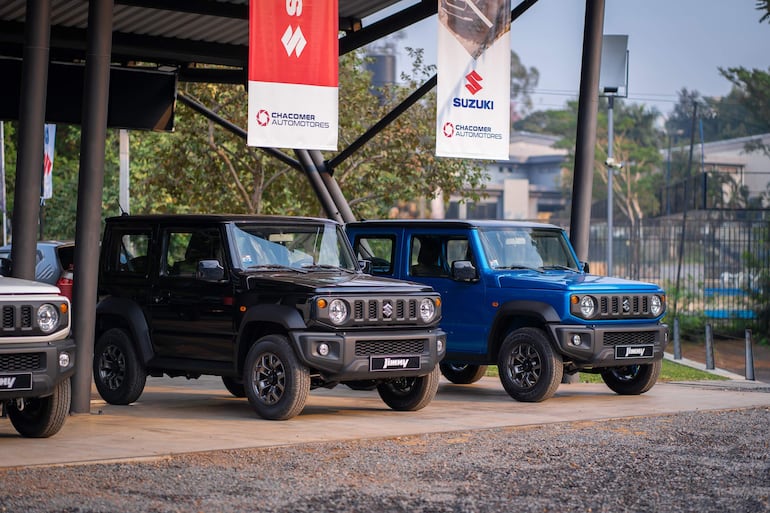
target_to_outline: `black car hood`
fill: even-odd
[[[421,292],[432,292],[432,287],[416,283],[358,273],[352,273],[341,271],[323,271],[296,272],[292,271],[257,271],[244,273],[248,289],[266,289],[277,287],[286,292],[293,291],[313,292],[320,294],[355,294],[361,292],[371,295],[372,293],[395,294],[405,294]]]

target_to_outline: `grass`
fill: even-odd
[[[697,369],[664,359],[659,381],[661,382],[668,381],[689,381],[712,380],[726,380],[727,378]],[[580,383],[601,383],[603,382],[599,374],[580,373]],[[498,377],[498,370],[496,366],[489,366],[487,371],[486,376]]]

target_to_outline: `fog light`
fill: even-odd
[[[580,346],[582,342],[581,336],[578,334],[573,334],[571,338],[571,344],[574,346]]]
[[[327,343],[320,343],[317,348],[319,355],[323,356],[327,356],[329,353],[329,347]]]
[[[439,338],[437,341],[437,352],[439,353],[443,352],[444,348],[444,343],[443,339]]]
[[[69,366],[70,364],[70,355],[67,353],[60,353],[59,356],[59,365],[61,368],[65,368]]]

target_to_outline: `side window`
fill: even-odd
[[[110,264],[111,270],[121,273],[131,274],[146,275],[149,268],[149,244],[150,238],[149,233],[124,233],[114,240],[118,247],[113,249],[113,258]]]
[[[359,260],[369,260],[372,264],[372,274],[393,274],[393,265],[395,245],[395,239],[391,236],[385,237],[360,237],[356,239],[355,248],[356,255]]]
[[[432,277],[449,277],[449,272],[447,262],[446,247],[443,240],[440,237],[428,235],[412,236],[410,258],[410,271],[413,276]]]
[[[453,263],[453,262],[463,260],[470,261],[475,264],[470,246],[468,240],[465,238],[454,238],[447,241],[447,259],[450,269]]]
[[[203,230],[176,230],[167,232],[165,259],[163,272],[169,276],[188,277],[194,277],[200,260],[218,260],[221,266],[223,262],[223,254],[220,236],[217,229],[205,229]]]

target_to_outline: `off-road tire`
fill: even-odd
[[[297,416],[304,408],[310,389],[310,379],[309,370],[299,361],[285,336],[279,335],[268,335],[258,340],[250,349],[245,360],[243,375],[243,382],[248,400],[258,415],[269,420],[286,420]]]
[[[440,363],[440,369],[441,373],[446,379],[455,384],[471,384],[480,380],[486,373],[488,366],[484,365],[459,364],[453,363]]]
[[[225,387],[231,395],[235,397],[240,398],[246,397],[245,387],[244,386],[242,380],[224,376],[221,377],[222,381]]]
[[[146,382],[147,374],[128,333],[121,328],[112,328],[101,335],[94,346],[93,376],[96,387],[101,397],[107,402],[114,405],[125,405],[135,402],[142,393]]]
[[[648,364],[632,365],[620,367],[607,368],[601,372],[601,376],[606,385],[615,392],[621,395],[638,395],[649,391],[656,383],[660,374],[663,362],[659,360]]]
[[[431,373],[427,375],[418,377],[403,377],[388,380],[377,384],[377,390],[382,400],[391,408],[398,411],[416,411],[422,409],[430,403],[435,396],[437,391],[440,374],[439,368],[435,367]]]
[[[34,438],[47,438],[57,433],[63,426],[70,409],[71,399],[71,388],[69,377],[57,384],[51,396],[36,398],[27,398],[10,401],[7,407],[7,414],[12,424],[19,434],[25,437]],[[19,409],[20,403],[23,408]]]
[[[527,327],[514,330],[505,338],[498,354],[498,368],[500,380],[505,390],[513,399],[523,402],[538,402],[546,400],[554,395],[562,379],[563,371],[563,362],[561,356],[554,351],[545,333],[538,328]]]

